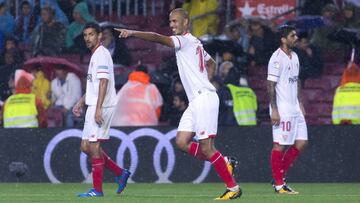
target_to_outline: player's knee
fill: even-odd
[[[176,146],[181,150],[186,152],[187,150],[187,144],[185,140],[184,139],[176,138]]]
[[[297,142],[295,145],[295,147],[301,152],[307,147],[308,143],[308,141],[304,140],[305,141]]]
[[[89,154],[89,149],[87,145],[83,145],[83,143],[80,147],[80,149],[83,153],[88,154]]]
[[[281,145],[277,144],[273,144],[273,146],[272,150],[277,151],[282,151],[280,152],[284,151],[284,149],[285,147]]]

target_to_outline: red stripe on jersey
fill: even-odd
[[[179,49],[181,49],[181,43],[178,37],[176,36],[174,36],[178,39],[179,43]]]

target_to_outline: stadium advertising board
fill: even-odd
[[[51,128],[53,129],[0,129],[0,136],[0,182],[50,182],[54,183],[69,182],[85,182],[89,176],[90,168],[86,155],[80,152],[81,129],[74,129]],[[216,182],[220,181],[210,163],[197,160],[177,150],[175,146],[176,129],[167,127],[161,128],[145,128],[118,128],[110,130],[111,141],[104,143],[104,149],[120,166],[129,168],[132,174],[129,182],[147,182],[162,183],[191,182],[195,183],[206,182]],[[288,179],[294,182],[298,181],[305,182],[360,182],[360,175],[356,169],[360,168],[360,159],[354,159],[354,155],[360,154],[360,148],[358,147],[360,126],[309,126],[309,132],[310,144],[304,155],[300,157],[293,169],[288,175]],[[240,162],[239,167],[236,171],[236,178],[241,182],[268,182],[271,178],[271,170],[269,166],[269,159],[272,141],[271,134],[271,127],[220,127],[216,147],[226,155],[236,156]],[[105,181],[110,182],[114,179],[112,174],[105,172]]]
[[[236,15],[237,17],[241,17],[258,16],[264,19],[270,19],[287,12],[288,11],[294,9],[296,6],[296,0],[236,0]],[[292,13],[284,16],[279,19],[280,20],[289,19],[294,18],[295,14],[293,11]]]

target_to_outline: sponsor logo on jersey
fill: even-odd
[[[298,79],[298,76],[292,76],[294,77],[289,77],[289,82],[290,84],[297,83]]]
[[[91,83],[92,81],[92,74],[87,74],[87,81],[88,79]]]

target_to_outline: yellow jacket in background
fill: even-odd
[[[191,22],[191,32],[195,37],[199,37],[204,35],[206,34],[210,34],[214,35],[217,34],[218,27],[219,21],[218,15],[215,13],[202,18],[196,19]],[[182,7],[186,10],[189,14],[190,19],[195,16],[201,15],[210,12],[216,11],[218,7],[218,1],[216,0],[193,0],[188,3],[184,3]]]
[[[344,85],[338,87],[335,94],[333,103],[332,120],[333,124],[341,124],[342,121],[350,121],[352,125],[353,124],[360,124],[360,83],[349,82]]]
[[[50,91],[50,84],[49,80],[45,78],[44,73],[41,71],[37,71],[35,75],[35,79],[33,80],[32,87],[32,94],[33,92],[36,96],[36,97],[40,99],[45,109],[48,109],[51,103],[51,100],[49,99]]]
[[[227,85],[231,93],[233,102],[233,109],[234,115],[239,126],[240,125],[256,125],[256,118],[257,102],[257,98],[255,94],[251,88],[245,87],[241,87],[230,84]]]
[[[9,97],[6,101],[4,105],[3,111],[4,117],[4,128],[34,128],[38,127],[38,113],[36,105],[36,98],[34,94],[25,94],[19,93],[21,94],[16,94]]]

